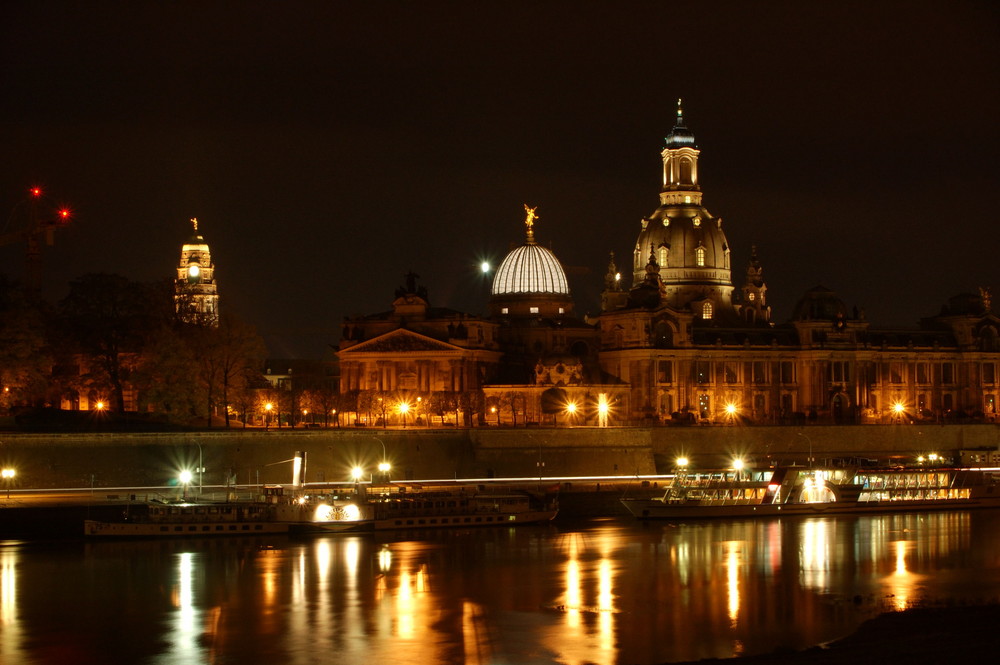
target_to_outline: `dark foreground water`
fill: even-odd
[[[175,663],[376,664],[491,663],[644,664],[769,652],[779,648],[800,648],[841,637],[878,612],[915,606],[989,601],[1000,597],[1000,510],[883,516],[645,525],[622,519],[547,526],[378,535],[330,536],[305,540],[278,538],[142,542],[0,543],[0,663]]]

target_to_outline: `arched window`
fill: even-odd
[[[684,158],[680,160],[680,173],[679,184],[692,184],[692,161],[688,158]]]
[[[696,250],[696,265],[700,267],[705,267],[705,256],[706,252],[704,247],[697,247]]]
[[[666,268],[668,256],[668,248],[661,246],[658,253],[659,254],[658,259],[659,265]]]
[[[711,302],[703,302],[702,311],[702,318],[706,320],[712,319],[713,315],[713,306]]]

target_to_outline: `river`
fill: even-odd
[[[281,537],[112,542],[0,542],[0,661],[6,665],[26,663],[282,664],[347,663],[615,664],[650,664],[803,648],[844,636],[875,614],[914,606],[996,601],[1000,596],[1000,511],[986,510],[895,515],[644,524],[621,518],[505,528],[330,536],[307,539]]]

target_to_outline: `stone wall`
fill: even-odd
[[[307,451],[307,482],[341,482],[349,479],[351,466],[362,465],[370,475],[385,455],[394,465],[389,477],[397,480],[505,477],[654,474],[670,472],[675,457],[682,453],[703,468],[724,464],[735,454],[745,455],[758,465],[769,459],[805,463],[810,449],[817,460],[854,456],[905,461],[933,451],[947,456],[960,449],[997,449],[1000,431],[996,425],[909,426],[714,427],[598,428],[508,428],[373,430],[222,431],[182,434],[3,434],[0,438],[0,465],[17,468],[16,486],[28,488],[75,487],[159,486],[175,484],[180,470],[204,466],[203,485],[291,482],[291,461],[296,451]]]

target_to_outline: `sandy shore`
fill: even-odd
[[[959,662],[994,662],[1000,652],[1000,605],[945,608],[922,608],[884,614],[863,623],[855,633],[822,648],[818,647],[796,652],[783,651],[762,655],[728,659],[708,659],[675,665],[718,663],[737,665],[772,663],[777,665],[834,664],[848,663],[854,665],[905,663],[909,665],[934,665]]]

